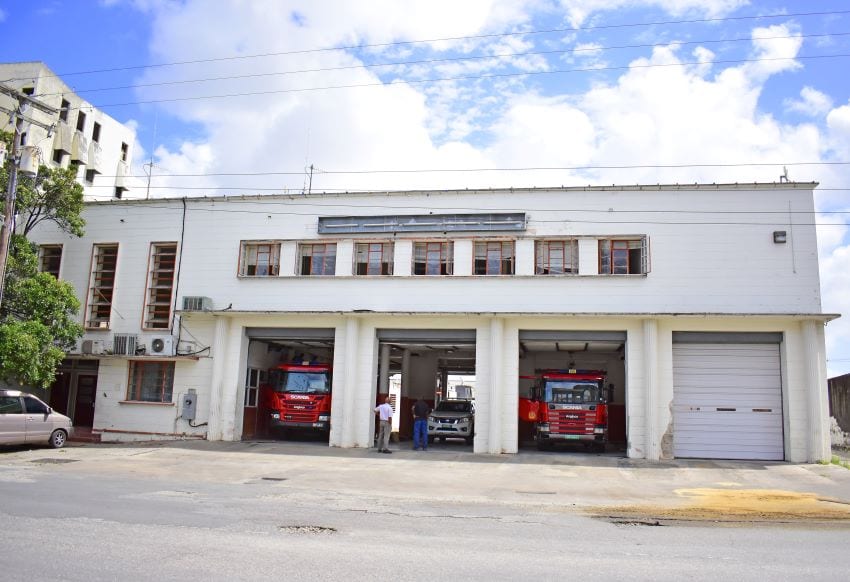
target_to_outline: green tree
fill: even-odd
[[[76,236],[83,236],[85,222],[81,216],[83,195],[82,187],[74,181],[74,171],[70,169],[53,169],[42,166],[36,179],[22,178],[17,189],[17,213],[19,217],[19,234],[13,234],[10,246],[3,299],[0,305],[0,379],[12,384],[21,384],[47,388],[53,382],[58,365],[83,333],[82,327],[75,319],[80,306],[73,287],[49,274],[38,272],[38,248],[26,239],[26,235],[41,222],[53,222],[62,230]],[[9,174],[8,162],[0,174],[0,184],[5,192]],[[9,134],[4,134],[0,138],[9,143]]]

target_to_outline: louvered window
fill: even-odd
[[[109,329],[111,315],[117,265],[118,245],[115,245],[95,245],[93,249],[92,262],[92,269],[89,288],[86,327],[92,329]]]
[[[170,325],[177,255],[177,243],[152,243],[149,261],[148,284],[144,316],[144,328],[149,329],[168,329]]]

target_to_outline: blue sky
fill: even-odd
[[[302,190],[307,166],[314,166],[314,190],[392,189],[675,182],[776,181],[785,163],[793,180],[822,182],[817,198],[824,311],[850,314],[849,166],[835,163],[850,160],[850,7],[846,1],[700,0],[377,0],[369,1],[105,0],[101,1],[15,0],[0,2],[0,62],[42,60],[92,104],[137,129],[134,173],[142,175],[141,163],[154,158],[154,196]],[[850,371],[850,321],[840,320],[827,326],[830,375]],[[475,172],[437,172],[420,170],[472,168]],[[346,170],[374,170],[364,174],[337,174]],[[179,173],[202,174],[189,179],[172,176]]]

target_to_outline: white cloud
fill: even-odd
[[[749,4],[749,0],[645,0],[641,2],[635,2],[631,0],[559,0],[559,3],[567,13],[571,25],[579,26],[593,13],[608,11],[614,11],[626,7],[631,7],[639,4],[645,6],[656,7],[675,17],[690,15],[706,18],[716,18],[724,16],[745,5]]]
[[[0,23],[4,22],[7,18],[7,14],[5,10],[1,8],[0,9]]]
[[[811,123],[786,124],[759,107],[765,84],[774,76],[798,71],[802,38],[768,39],[798,33],[793,23],[753,29],[750,57],[764,60],[731,66],[718,65],[713,52],[701,46],[680,57],[680,46],[659,46],[613,81],[600,76],[589,89],[576,90],[567,78],[551,95],[536,76],[419,84],[414,79],[516,70],[530,72],[547,70],[546,61],[526,57],[425,66],[400,66],[387,70],[361,68],[210,82],[141,90],[141,98],[265,92],[251,97],[193,100],[162,105],[170,115],[196,129],[198,134],[178,145],[155,148],[158,171],[179,173],[296,171],[314,164],[313,189],[398,189],[608,183],[723,181],[773,181],[779,178],[779,167],[644,168],[616,171],[359,174],[354,176],[326,173],[335,170],[478,168],[647,164],[669,165],[701,163],[758,162],[778,163],[850,156],[850,103],[831,109],[829,97],[808,86],[786,107],[818,116],[825,129]],[[283,53],[325,46],[344,46],[479,35],[529,27],[534,11],[557,10],[577,24],[596,12],[640,5],[661,8],[673,16],[722,17],[746,3],[740,0],[626,0],[540,1],[478,0],[467,2],[420,0],[403,3],[381,0],[367,4],[346,2],[243,2],[221,0],[217,11],[200,1],[135,0],[151,13],[154,33],[151,43],[152,61],[183,61],[213,56]],[[378,46],[368,51],[321,51],[148,70],[143,82],[356,66],[368,60],[417,59],[423,54],[496,54],[534,49],[528,36],[434,41],[430,52],[407,45]],[[850,262],[846,226],[820,228],[824,309],[850,312],[847,295]],[[244,177],[159,178],[156,183],[211,188],[255,188],[302,189],[305,174]],[[819,210],[832,210],[845,203],[846,193],[830,190],[850,181],[841,168],[794,166],[790,170],[795,181],[820,180],[825,189],[817,194]],[[850,336],[850,319],[829,325],[832,351]],[[299,91],[306,87],[377,84],[386,78],[402,79],[390,85],[319,91]],[[844,223],[834,215],[824,215],[820,220]],[[570,46],[576,39],[569,37],[555,47]],[[588,43],[591,55],[601,48]]]
[[[783,102],[786,110],[813,117],[822,115],[828,112],[832,107],[832,99],[827,95],[809,86],[804,86],[800,93],[801,100],[792,100],[788,99]]]

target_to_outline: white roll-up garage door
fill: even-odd
[[[674,399],[674,456],[679,457],[729,459],[784,460],[782,399],[779,343],[675,343],[674,336],[673,355]]]

